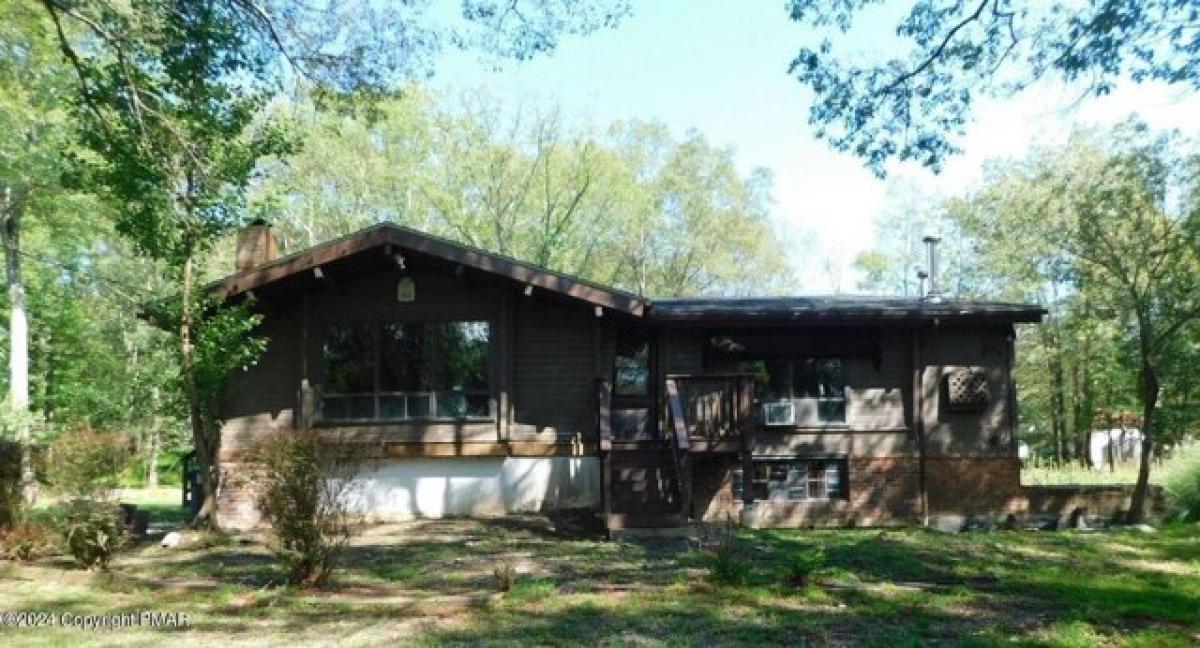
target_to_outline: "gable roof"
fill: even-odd
[[[644,313],[647,301],[633,294],[461,243],[393,223],[384,222],[231,275],[210,285],[209,290],[220,299],[229,298],[347,257],[374,249],[390,246],[439,258],[470,268],[571,297],[599,306],[639,316]]]
[[[811,321],[923,321],[939,319],[981,319],[1010,322],[1040,322],[1046,311],[1035,305],[952,299],[934,302],[918,298],[851,296],[816,296],[741,298],[647,299],[637,295],[400,225],[384,222],[226,277],[208,286],[209,291],[220,299],[234,297],[371,250],[391,247],[434,257],[472,269],[638,317],[664,322]]]

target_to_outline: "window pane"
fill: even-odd
[[[823,399],[817,402],[818,420],[821,422],[840,423],[846,420],[845,416],[846,404],[844,399]]]
[[[622,331],[618,338],[614,366],[614,394],[621,395],[643,396],[648,394],[649,380],[649,342],[645,337],[628,331]]]
[[[418,391],[428,388],[428,369],[423,351],[424,341],[424,326],[420,324],[389,322],[381,326],[380,355],[380,389],[385,392]]]
[[[797,360],[796,366],[796,378],[797,396],[819,398],[842,398],[845,394],[845,383],[841,359],[833,358],[805,358]]]
[[[363,324],[331,325],[325,332],[322,349],[323,366],[325,381],[324,390],[329,393],[361,393],[374,391],[374,355],[372,326]]]
[[[374,397],[369,395],[361,395],[357,396],[323,396],[321,405],[322,409],[321,414],[323,418],[331,420],[350,420],[375,418],[374,404]]]
[[[402,419],[407,418],[406,397],[401,395],[385,395],[380,397],[380,418],[390,420]]]
[[[825,484],[827,496],[831,498],[840,498],[845,497],[843,470],[843,465],[841,461],[831,461],[826,464],[825,471]]]
[[[486,417],[490,416],[490,398],[488,394],[482,394],[477,393],[467,395],[466,400],[466,411],[468,416],[477,417]]]
[[[426,325],[426,334],[429,338],[426,348],[429,354],[425,360],[433,368],[432,379],[427,387],[434,390],[456,390],[487,391],[489,385],[488,376],[490,340],[489,323],[480,321],[465,321],[432,324]]]
[[[430,399],[432,394],[428,393],[418,393],[416,394],[410,394],[406,396],[407,402],[407,416],[410,418],[429,418],[432,413]]]

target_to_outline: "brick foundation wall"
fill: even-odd
[[[848,526],[878,526],[916,524],[921,521],[919,459],[914,456],[873,457],[851,457],[848,461],[849,494],[846,500],[780,501],[759,501],[743,513],[743,503],[734,497],[730,470],[740,465],[738,457],[705,457],[693,463],[693,515],[710,523],[734,518],[752,526],[813,527]],[[1026,509],[1025,494],[1020,485],[1020,468],[1017,459],[1006,457],[928,457],[926,463],[930,515],[997,516],[1022,512]]]
[[[1016,457],[955,457],[933,456],[926,459],[926,473],[929,510],[930,515],[1005,515],[1011,513],[1020,513],[1025,507],[1023,495],[1020,484],[1020,463]]]
[[[247,462],[220,462],[221,485],[218,496],[218,524],[222,529],[242,531],[253,529],[264,525],[263,518],[257,507],[257,500],[261,490],[261,465]]]

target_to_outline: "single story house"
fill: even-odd
[[[873,525],[918,523],[938,515],[1005,515],[1021,507],[1014,365],[1014,324],[1040,322],[1044,312],[1036,306],[951,299],[851,297],[649,299],[388,223],[279,258],[268,226],[251,226],[239,236],[238,271],[210,288],[227,300],[249,300],[264,316],[261,333],[270,340],[261,362],[237,378],[223,418],[221,524],[242,529],[260,523],[245,449],[264,433],[283,428],[367,444],[376,459],[366,465],[354,504],[374,518],[389,519],[592,509],[609,529],[674,526],[689,520],[734,520],[753,525]]]

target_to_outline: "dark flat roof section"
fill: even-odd
[[[822,296],[814,297],[672,299],[653,300],[648,309],[648,317],[653,320],[671,322],[718,320],[882,320],[987,319],[1014,322],[1039,322],[1045,313],[1044,309],[1032,305],[950,299],[934,303],[915,298],[851,296]]]

